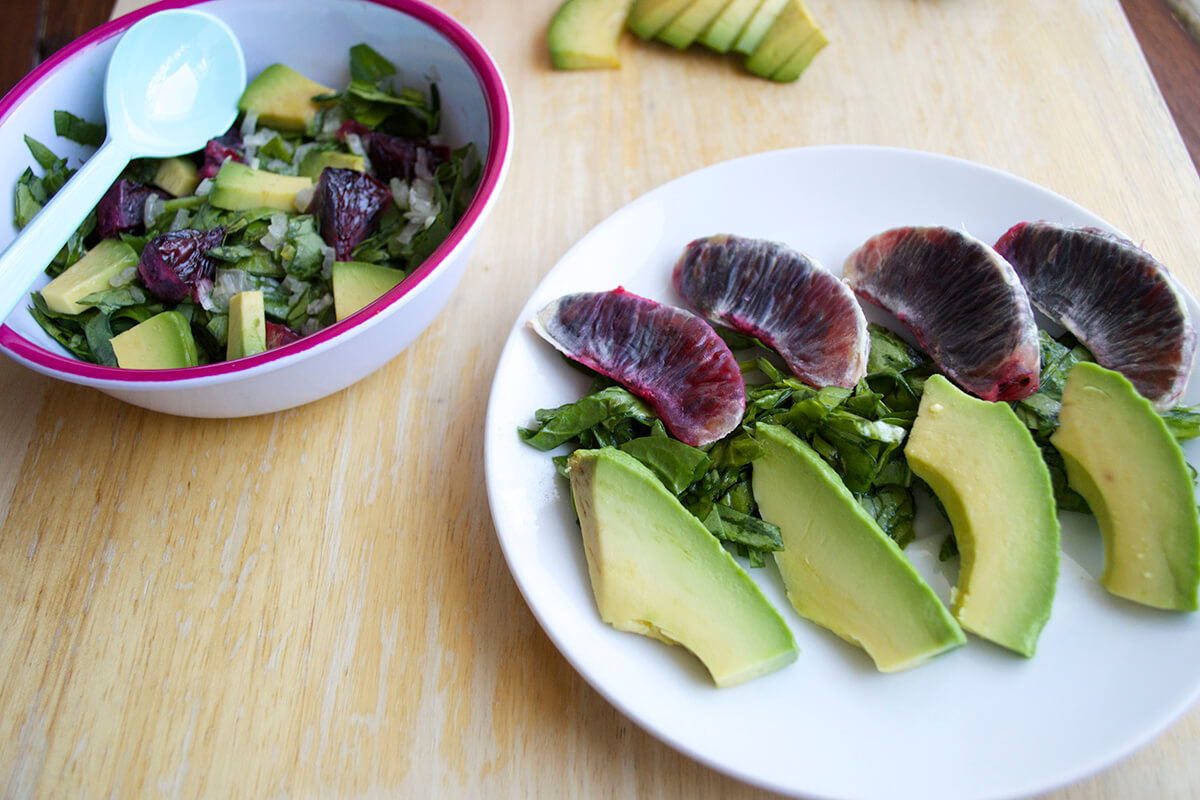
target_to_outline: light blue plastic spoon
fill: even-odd
[[[181,9],[159,12],[137,22],[124,33],[113,52],[106,73],[104,99],[108,138],[0,255],[0,320],[4,320],[28,296],[29,286],[46,267],[132,159],[140,157],[168,157],[198,151],[211,139],[225,133],[237,117],[237,104],[246,82],[245,58],[236,36],[222,21],[202,12]]]

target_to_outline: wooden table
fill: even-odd
[[[438,0],[488,45],[507,77],[515,105],[515,156],[509,180],[462,285],[438,320],[408,351],[357,386],[310,406],[261,418],[211,421],[173,418],[136,409],[92,391],[50,381],[0,358],[0,742],[0,782],[5,796],[761,797],[760,793],[686,759],[625,720],[574,673],[537,626],[510,578],[495,538],[483,486],[482,425],[489,384],[505,334],[535,284],[576,239],[625,202],[678,175],[738,155],[803,144],[878,143],[951,153],[1016,173],[1071,197],[1139,238],[1200,294],[1200,181],[1118,1],[898,3],[881,0],[809,0],[834,42],[797,85],[775,86],[747,76],[729,59],[625,41],[622,71],[566,75],[550,71],[542,37],[556,0],[520,3]],[[1162,736],[1103,774],[1051,795],[1056,798],[1200,797],[1200,710],[1194,710]],[[20,74],[39,16],[26,7],[12,16],[0,57],[9,84]],[[96,4],[42,0],[41,31],[76,34],[92,25]],[[1142,29],[1162,22],[1155,0],[1127,0]]]

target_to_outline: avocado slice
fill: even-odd
[[[558,69],[594,69],[619,67],[618,42],[633,0],[566,0],[559,8],[552,19],[547,36],[553,66]]]
[[[137,267],[139,256],[130,245],[119,239],[103,239],[78,261],[57,276],[39,292],[50,311],[61,314],[80,314],[90,306],[80,302],[89,295],[108,291],[113,288],[111,280],[127,269]]]
[[[609,447],[598,450],[576,450],[567,462],[573,500],[578,515],[591,585],[602,620],[618,629],[647,635],[670,644],[682,644],[704,663],[719,688],[735,685],[783,667],[796,659],[798,651],[792,634],[775,608],[712,534],[662,484],[647,467],[621,450]]]
[[[300,176],[287,176],[252,168],[244,164],[230,160],[223,165],[213,180],[213,187],[208,199],[212,206],[227,210],[240,211],[265,207],[288,212],[298,211],[295,202],[297,193],[313,186],[312,178]]]
[[[1063,394],[1059,427],[1050,440],[1063,456],[1070,487],[1084,496],[1096,518],[1104,541],[1105,563],[1100,583],[1112,594],[1156,608],[1189,611],[1197,610],[1197,590],[1200,583],[1200,527],[1192,483],[1183,452],[1149,401],[1142,397],[1122,374],[1082,361],[1070,371]]]
[[[636,0],[630,10],[627,21],[627,25],[636,35],[645,40],[652,39],[694,0]]]
[[[319,95],[331,94],[334,90],[311,80],[295,70],[282,64],[275,64],[266,68],[248,85],[239,99],[238,108],[240,112],[257,111],[259,125],[279,130],[303,132],[324,105],[311,99]]]
[[[350,262],[334,262],[332,269],[332,284],[336,319],[340,321],[381,297],[401,282],[405,276],[404,271],[372,263],[348,261]]]
[[[745,62],[746,69],[754,74],[774,80],[777,73],[791,75],[794,71],[795,80],[815,55],[827,42],[825,36],[800,0],[787,0],[778,15]],[[789,64],[796,53],[804,53],[807,57],[798,62],[799,70]]]
[[[164,311],[113,337],[110,341],[119,367],[127,369],[164,369],[196,366],[198,362],[198,352],[188,319],[176,311]]]
[[[230,360],[261,353],[267,351],[266,338],[266,325],[263,294],[261,291],[244,291],[233,296],[230,301],[228,315],[228,337],[226,359]]]
[[[320,177],[321,172],[327,167],[346,169],[350,169],[360,172],[365,172],[365,160],[362,156],[333,150],[311,150],[305,154],[298,169],[298,175],[316,180]]]
[[[818,28],[814,28],[812,33],[777,71],[770,76],[771,81],[782,82],[792,82],[798,79],[819,52],[828,44],[828,40],[822,31]]]
[[[733,49],[743,54],[750,55],[756,50],[759,44],[782,10],[788,0],[764,0],[757,8],[734,44]]]
[[[763,519],[780,527],[784,549],[774,554],[790,601],[799,613],[867,652],[881,672],[889,672],[911,668],[965,643],[965,635],[938,598],[890,537],[883,533],[842,482],[841,478],[809,445],[783,427],[759,423],[754,434],[766,452],[752,464],[752,490]]]
[[[725,53],[732,49],[739,36],[764,0],[732,0],[718,15],[701,34],[699,38],[701,43],[718,52]]]
[[[694,0],[674,18],[656,35],[659,40],[681,50],[691,45],[729,2],[729,0]]]
[[[1059,570],[1059,527],[1049,472],[1031,435],[1007,403],[986,401],[967,395],[940,374],[927,379],[916,419],[904,449],[911,471],[927,483],[943,505],[953,527],[962,561],[951,611],[966,630],[1027,657],[1033,656],[1040,632],[1050,616]]]
[[[175,197],[184,197],[194,193],[200,181],[198,170],[194,163],[187,159],[180,157],[174,157],[161,160],[152,182]]]

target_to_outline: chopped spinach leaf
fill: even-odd
[[[98,147],[104,142],[106,135],[105,125],[89,122],[67,111],[61,110],[55,110],[53,116],[56,134],[82,145]]]

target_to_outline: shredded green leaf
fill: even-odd
[[[57,109],[54,113],[54,122],[56,134],[82,145],[97,147],[104,142],[106,135],[105,125],[89,122],[67,111]]]

